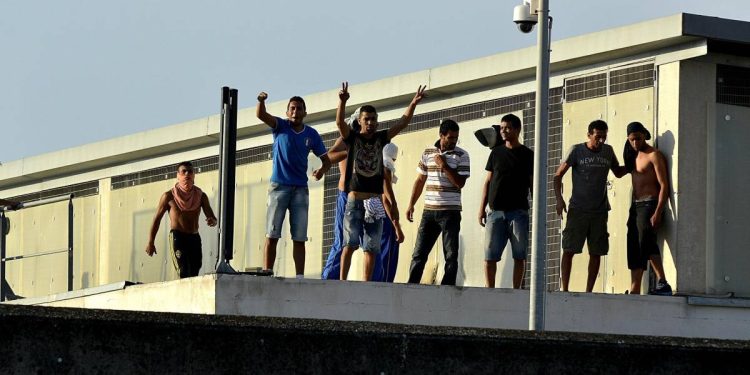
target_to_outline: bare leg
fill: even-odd
[[[665,280],[666,282],[666,277],[665,275],[663,266],[662,259],[660,255],[654,255],[650,256],[650,263],[659,281],[660,280]]]
[[[629,293],[630,294],[640,294],[641,288],[641,283],[644,270],[642,269],[633,269],[635,270],[631,270],[631,287]]]
[[[572,252],[564,251],[561,260],[561,271],[562,291],[568,292],[569,281],[571,272],[573,256],[576,255]]]
[[[264,270],[273,270],[274,265],[276,257],[276,253],[277,245],[279,238],[266,238],[264,252]]]
[[[365,281],[371,281],[373,274],[377,255],[367,250],[364,254],[364,267],[363,276]]]
[[[526,260],[523,259],[519,260],[514,259],[513,280],[513,289],[519,289],[521,288],[524,277]]]
[[[304,275],[305,259],[305,242],[301,241],[293,241],[293,259],[294,259],[296,275]]]
[[[593,290],[600,267],[601,256],[597,255],[590,255],[589,263],[588,268],[588,276],[587,281],[586,292],[592,292]]]
[[[495,281],[497,265],[496,261],[485,260],[485,286],[489,288],[495,288]]]
[[[343,249],[341,256],[340,269],[340,280],[347,280],[349,269],[351,264],[351,260],[353,253],[356,249],[346,245]]]

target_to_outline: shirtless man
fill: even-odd
[[[663,211],[667,202],[669,191],[669,183],[667,175],[665,158],[659,150],[646,143],[651,137],[647,129],[639,122],[631,122],[627,128],[627,139],[632,151],[624,155],[626,167],[632,168],[631,173],[633,189],[633,200],[630,210],[628,222],[627,249],[628,267],[631,271],[631,283],[630,294],[640,294],[642,276],[649,260],[658,279],[657,285],[651,294],[666,295],[672,295],[672,290],[665,277],[662,261],[657,244],[656,233],[661,223]]]
[[[177,182],[173,188],[163,194],[158,205],[149,234],[149,241],[144,251],[150,256],[157,253],[154,243],[155,238],[160,226],[161,219],[168,210],[170,221],[170,240],[173,251],[173,263],[181,278],[197,276],[202,264],[201,238],[198,232],[200,211],[202,207],[207,223],[210,227],[216,226],[217,220],[213,212],[207,197],[194,183],[195,173],[191,162],[183,162],[178,165],[177,174]]]

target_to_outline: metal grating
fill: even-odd
[[[565,94],[565,101],[569,102],[605,96],[607,95],[607,73],[600,73],[592,75],[573,79],[565,80],[565,86],[564,90]]]
[[[41,191],[7,198],[18,202],[30,202],[58,196],[73,194],[78,198],[87,196],[96,195],[99,193],[99,181],[90,181],[88,182],[51,189]]]
[[[647,87],[652,87],[654,83],[655,73],[654,64],[645,64],[611,71],[609,77],[609,90],[611,95]]]
[[[723,65],[717,65],[717,82],[716,86],[717,98],[717,103],[741,106],[750,107],[750,68],[739,67]]]
[[[168,165],[150,169],[134,173],[112,177],[111,184],[112,190],[120,189],[153,182],[174,179],[178,163]],[[236,152],[236,165],[248,164],[272,159],[272,145],[265,145],[241,150]],[[219,156],[211,156],[191,161],[197,172],[207,172],[219,169]]]
[[[551,291],[560,290],[560,275],[559,271],[561,255],[561,221],[555,212],[556,204],[553,178],[562,156],[562,120],[563,116],[562,101],[562,88],[552,88],[549,93],[548,144],[547,157],[547,215],[546,222],[547,226],[546,235],[546,281],[547,289]],[[523,110],[524,144],[533,150],[534,138],[535,114],[535,101],[531,101],[532,107]],[[531,248],[531,240],[527,252],[527,271],[524,277],[523,288],[530,288],[532,263]],[[533,240],[531,236],[531,227],[533,223],[533,206],[530,215],[529,238]]]

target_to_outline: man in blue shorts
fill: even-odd
[[[309,195],[307,182],[308,154],[312,152],[321,159],[322,166],[311,174],[317,181],[327,172],[331,164],[321,137],[317,131],[303,123],[306,112],[305,101],[296,95],[289,100],[286,113],[287,119],[283,119],[271,115],[266,111],[265,102],[268,96],[264,91],[258,95],[258,104],[256,110],[256,116],[273,130],[273,166],[267,206],[267,224],[264,254],[264,269],[272,272],[275,261],[278,240],[281,236],[281,230],[287,209],[289,213],[296,277],[304,278],[305,250],[305,242],[307,238]]]
[[[527,251],[529,226],[529,208],[528,197],[533,177],[533,151],[520,143],[521,120],[511,113],[502,117],[500,125],[496,127],[502,141],[493,147],[485,168],[487,175],[484,184],[479,215],[479,225],[486,226],[485,239],[485,287],[494,288],[498,261],[500,260],[506,244],[510,241],[514,261],[513,276],[513,288],[517,289],[521,288],[524,275]],[[489,203],[489,215],[485,210]]]

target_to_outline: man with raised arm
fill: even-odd
[[[344,245],[341,257],[341,280],[347,280],[353,252],[362,245],[365,252],[364,280],[371,280],[377,254],[380,252],[380,243],[382,232],[382,220],[371,223],[364,222],[365,213],[364,200],[384,194],[383,148],[400,132],[407,127],[413,116],[416,106],[425,96],[426,87],[420,86],[401,119],[388,130],[377,131],[378,126],[377,111],[372,105],[361,106],[359,119],[360,131],[355,133],[345,122],[346,103],[349,98],[348,83],[344,81],[339,96],[339,102],[336,119],[336,123],[342,138],[348,147],[346,175],[346,185],[349,191],[344,216]],[[386,190],[387,199],[394,201],[393,197],[387,197],[390,193]],[[360,245],[360,236],[363,240]]]
[[[197,276],[202,265],[202,246],[201,239],[198,233],[200,212],[202,208],[207,224],[211,227],[216,226],[217,220],[212,210],[206,194],[194,184],[195,173],[191,162],[186,161],[179,164],[177,170],[177,182],[173,188],[163,194],[160,200],[150,229],[148,242],[145,251],[150,257],[157,253],[154,243],[163,215],[169,211],[170,225],[170,244],[173,251],[173,263],[181,278]]]
[[[308,166],[308,155],[311,151],[321,160],[322,166],[311,173],[317,181],[327,172],[331,164],[321,137],[317,131],[303,122],[306,112],[305,102],[301,97],[295,96],[290,99],[287,106],[286,119],[272,116],[266,110],[265,102],[268,96],[266,92],[260,92],[255,115],[273,130],[273,168],[270,183],[267,207],[266,238],[264,252],[264,270],[272,272],[276,257],[276,249],[287,210],[290,218],[290,230],[293,243],[293,256],[297,278],[304,278],[305,252],[305,244],[307,237],[309,198],[307,170]]]
[[[631,283],[630,294],[640,294],[642,275],[649,261],[658,279],[655,289],[650,293],[660,295],[672,295],[672,289],[666,279],[661,256],[657,243],[656,233],[661,223],[663,211],[666,205],[669,193],[669,182],[667,177],[666,162],[662,152],[645,142],[651,138],[650,132],[639,122],[631,122],[627,128],[627,143],[624,157],[626,168],[630,170],[633,188],[633,194],[627,227],[627,251],[628,267],[631,271]]]
[[[584,243],[588,245],[589,259],[586,292],[592,292],[600,267],[601,256],[607,255],[609,248],[609,236],[607,228],[609,205],[607,194],[607,179],[610,169],[618,179],[627,173],[624,166],[620,166],[612,147],[605,143],[609,126],[602,120],[595,120],[588,125],[587,142],[574,145],[569,149],[554,176],[554,188],[556,199],[556,212],[560,217],[564,211],[568,213],[565,229],[563,229],[561,271],[562,291],[568,291],[573,256],[582,252]],[[570,210],[568,211],[562,195],[562,179],[569,168],[573,168],[572,183],[572,194],[570,200]]]

